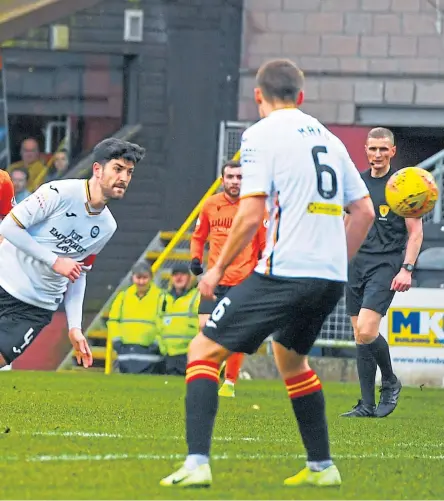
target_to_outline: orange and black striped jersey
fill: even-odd
[[[239,206],[239,200],[233,202],[223,193],[218,193],[208,198],[204,204],[196,224],[191,241],[191,257],[202,261],[205,243],[209,239],[209,245],[208,268],[213,267],[216,262],[225,243],[234,218]],[[251,274],[257,264],[260,254],[264,250],[266,241],[266,233],[267,219],[264,215],[264,220],[253,239],[226,270],[219,285],[233,286],[238,284]]]
[[[9,175],[6,171],[0,170],[0,218],[5,217],[11,210],[14,204],[14,189],[12,181]]]

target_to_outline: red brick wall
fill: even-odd
[[[62,312],[56,312],[50,325],[45,328],[38,336],[24,354],[14,361],[12,365],[14,370],[56,370],[68,352],[70,344],[67,334],[66,314]]]
[[[359,171],[367,170],[368,166],[367,159],[364,148],[368,132],[371,130],[367,127],[354,126],[332,125],[327,125],[328,129],[342,140],[346,147],[352,159]]]

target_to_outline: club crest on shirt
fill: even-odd
[[[387,216],[390,210],[390,207],[387,205],[379,205],[379,212],[381,217],[384,218]]]
[[[91,230],[90,234],[92,238],[96,238],[99,235],[100,231],[99,227],[97,226],[93,226]]]

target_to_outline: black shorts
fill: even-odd
[[[4,289],[0,287],[0,353],[8,364],[21,355],[27,349],[37,336],[52,320],[53,312],[23,302],[8,294]]]
[[[215,289],[215,293],[216,299],[214,300],[203,298],[201,298],[198,309],[198,314],[211,314],[218,303],[226,294],[230,290],[231,286],[219,285]]]
[[[316,278],[284,279],[271,278],[254,272],[238,286],[231,288],[227,295],[218,303],[203,331],[204,335],[232,352],[254,353],[269,335],[275,333],[274,340],[302,355],[308,354],[316,339],[326,318],[332,311],[343,294],[344,283]]]
[[[348,315],[353,316],[357,316],[362,308],[369,309],[378,313],[384,317],[395,295],[395,291],[390,290],[393,278],[397,275],[401,268],[404,256],[398,253],[394,254],[378,254],[358,253],[349,264],[348,281],[346,288],[346,310]]]

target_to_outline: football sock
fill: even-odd
[[[225,379],[230,382],[235,383],[237,381],[244,357],[244,353],[233,353],[227,360],[226,364],[225,375]]]
[[[333,465],[333,461],[331,460],[326,460],[324,461],[307,461],[306,464],[307,466],[311,471],[318,472],[322,471],[327,468]]]
[[[357,352],[357,368],[363,403],[369,405],[375,405],[375,382],[377,367],[376,361],[372,353],[369,348],[369,345],[363,344],[356,344]]]
[[[390,353],[388,344],[384,337],[379,334],[377,338],[371,343],[367,345],[381,371],[382,379],[385,382],[395,383],[397,379],[393,372],[392,367]]]
[[[288,394],[291,400],[294,412],[298,423],[299,429],[307,454],[308,462],[318,462],[331,461],[330,455],[329,444],[328,430],[325,411],[325,402],[321,382],[314,371],[311,370],[286,380],[285,382]]]
[[[187,456],[185,463],[185,467],[189,469],[190,470],[192,470],[196,468],[201,465],[209,463],[209,457],[205,455],[197,454],[192,454]]]
[[[187,388],[186,401],[186,438],[188,446],[188,465],[192,461],[196,460],[197,456],[209,456],[211,444],[211,439],[215,418],[217,413],[218,403],[219,364],[210,361],[200,360],[188,364],[186,371],[186,384]],[[194,460],[189,456],[196,456]]]

